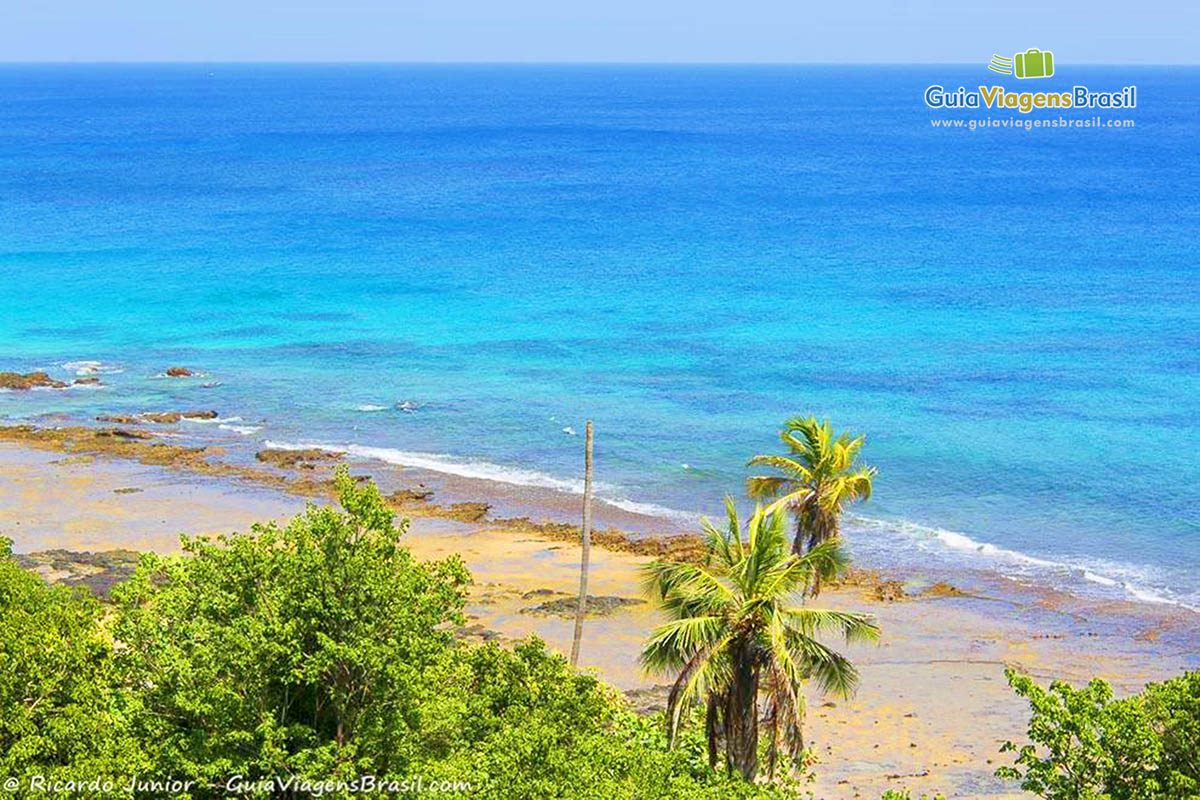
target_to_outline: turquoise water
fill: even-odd
[[[219,409],[226,421],[188,431],[256,448],[263,441],[349,445],[398,463],[576,492],[584,418],[595,418],[601,495],[681,521],[718,509],[721,494],[741,486],[747,456],[775,447],[774,431],[789,414],[813,411],[869,435],[866,459],[881,469],[875,497],[851,524],[855,549],[866,562],[915,561],[977,567],[1099,595],[1200,604],[1200,517],[1198,513],[1200,151],[1197,147],[1199,69],[1060,67],[1065,80],[1107,89],[1139,85],[1135,130],[933,131],[923,89],[998,80],[982,67],[329,67],[225,66],[0,66],[0,369],[48,368],[62,377],[99,368],[107,388],[0,394],[0,414],[10,419],[201,406]],[[199,379],[172,382],[155,376],[177,362],[204,370]]]

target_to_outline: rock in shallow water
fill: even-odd
[[[55,388],[65,388],[68,384],[52,379],[45,371],[36,371],[24,374],[13,372],[0,372],[0,388],[16,390],[27,390],[40,387]]]
[[[585,616],[591,617],[608,616],[628,606],[639,605],[646,603],[642,599],[613,596],[596,596],[588,595],[585,612]],[[521,609],[521,613],[536,615],[557,616],[574,618],[577,608],[577,596],[568,596]]]
[[[277,449],[269,448],[257,452],[255,456],[258,461],[283,469],[313,469],[318,462],[330,462],[339,461],[344,457],[338,453],[317,448],[299,449]]]

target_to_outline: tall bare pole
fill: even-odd
[[[570,662],[573,667],[577,666],[580,650],[581,639],[586,608],[590,551],[592,486],[593,468],[593,422],[587,419],[585,439],[585,474],[581,546],[581,561],[580,584]]]

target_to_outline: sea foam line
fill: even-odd
[[[1041,558],[1015,550],[976,540],[963,533],[904,521],[890,521],[851,515],[846,522],[870,529],[884,529],[889,533],[899,533],[906,536],[920,548],[928,551],[930,543],[944,550],[961,554],[979,556],[986,566],[1004,575],[1004,567],[1015,568],[1016,574],[1007,577],[1065,577],[1078,579],[1112,589],[1121,589],[1127,597],[1143,602],[1176,606],[1200,613],[1200,607],[1179,598],[1169,589],[1148,587],[1145,568],[1127,564],[1093,561],[1089,562]]]
[[[1169,590],[1147,587],[1143,578],[1126,579],[1123,574],[1142,572],[1137,567],[1117,564],[1086,564],[1042,558],[974,539],[964,533],[902,521],[894,521],[850,515],[846,523],[880,531],[885,535],[901,534],[925,551],[932,546],[944,552],[980,557],[986,567],[1005,575],[1004,566],[1013,567],[1020,577],[1071,577],[1111,589],[1121,589],[1126,597],[1149,603],[1174,605],[1200,613],[1200,607],[1176,598]],[[447,455],[351,444],[342,445],[311,442],[291,443],[266,440],[263,446],[285,450],[320,449],[401,466],[417,468],[461,477],[551,490],[576,495],[583,494],[583,481],[559,478],[545,473],[476,460],[463,460]],[[619,495],[617,487],[596,482],[597,497],[605,503],[629,512],[658,518],[693,527],[698,524],[701,514],[630,500]]]
[[[320,449],[406,467],[412,467],[461,477],[535,488],[541,488],[569,494],[582,495],[584,487],[583,480],[564,479],[541,472],[476,460],[463,460],[447,455],[351,444],[303,443],[291,443],[268,440],[263,443],[268,448],[286,450]],[[608,504],[632,513],[694,524],[699,520],[699,515],[654,504],[634,501],[620,496],[616,487],[598,482],[594,484],[598,499]]]
[[[60,367],[65,370],[73,372],[78,376],[91,376],[101,374],[114,374],[124,372],[123,368],[95,360],[79,360],[62,363]]]

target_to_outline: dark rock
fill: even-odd
[[[17,562],[23,567],[37,572],[50,582],[71,586],[82,586],[90,591],[101,600],[108,600],[113,586],[129,577],[136,567],[140,556],[136,551],[118,550],[95,552],[77,552],[55,549],[16,556]]]
[[[481,522],[485,520],[490,509],[489,504],[475,502],[454,503],[445,510],[443,515],[449,518],[464,522]]]
[[[100,415],[96,417],[97,421],[126,425],[147,422],[162,424],[173,424],[185,419],[200,419],[205,420],[218,418],[218,412],[211,410],[144,412],[136,415],[120,414],[112,414]]]
[[[420,484],[418,488],[408,489],[401,489],[392,493],[387,499],[394,504],[400,506],[404,506],[415,503],[421,504],[430,501],[434,494],[433,490],[427,488]]]
[[[177,367],[169,367],[165,373],[168,377],[189,377],[194,375],[194,372],[190,368],[175,366]]]
[[[898,581],[892,580],[888,580],[880,582],[871,588],[870,595],[873,599],[882,602],[894,602],[908,599],[908,595],[904,589],[903,584]]]
[[[922,593],[923,596],[938,597],[968,597],[973,596],[968,593],[952,585],[945,582],[939,581],[926,588]]]
[[[141,431],[128,430],[119,428],[106,428],[95,431],[96,437],[109,437],[130,440],[143,440],[155,438],[153,434],[147,432]]]
[[[141,424],[142,420],[136,416],[121,414],[113,414],[109,415],[100,415],[96,417],[96,421],[124,425],[132,425]]]
[[[479,623],[475,623],[468,626],[461,627],[455,630],[454,634],[457,639],[461,641],[468,641],[473,640],[485,642],[498,641],[503,641],[504,637],[500,632],[490,629]]]
[[[52,379],[45,371],[37,371],[24,374],[12,372],[0,372],[0,388],[18,390],[27,390],[40,387],[57,388],[65,388],[68,384]]]
[[[167,424],[176,423],[183,419],[214,419],[218,417],[218,413],[213,410],[198,410],[194,411],[143,412],[137,416],[141,419],[152,423]]]
[[[634,712],[642,716],[648,716],[661,711],[665,709],[671,686],[667,685],[657,685],[650,687],[633,689],[623,692],[627,702]]]
[[[76,378],[73,382],[74,385],[101,385],[100,379],[96,377],[84,377],[82,378]]]
[[[343,457],[341,454],[316,448],[295,450],[275,449],[262,450],[256,453],[256,459],[261,462],[284,469],[314,469],[318,462],[340,461]]]
[[[620,597],[616,596],[588,596],[585,616],[592,617],[608,616],[627,606],[640,605],[646,602],[641,599]],[[568,596],[561,598],[547,601],[535,606],[527,607],[519,610],[523,613],[534,615],[556,616],[572,618],[576,615],[578,597]]]

